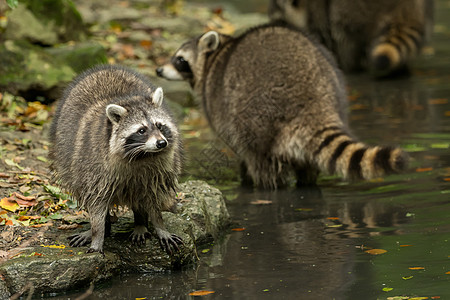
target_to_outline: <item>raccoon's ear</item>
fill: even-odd
[[[152,103],[158,107],[160,107],[162,103],[163,99],[163,89],[160,87],[158,87],[152,94]]]
[[[210,31],[206,33],[205,33],[200,39],[198,43],[199,47],[200,52],[207,52],[216,50],[218,48],[220,41],[219,34],[215,31]]]
[[[123,107],[115,104],[111,104],[106,107],[106,113],[109,119],[112,123],[118,123],[123,115],[128,111]]]

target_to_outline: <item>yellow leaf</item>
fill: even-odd
[[[422,267],[409,267],[410,270],[423,270],[426,268]]]
[[[0,207],[9,211],[14,212],[19,208],[19,206],[16,201],[11,201],[11,198],[2,198],[0,201]]]
[[[211,294],[215,293],[215,291],[199,290],[200,291],[196,291],[189,293],[189,295],[194,296],[202,296]]]
[[[408,280],[413,278],[413,276],[405,276],[401,278],[404,280]]]
[[[401,247],[409,247],[414,245],[410,245],[406,244],[404,245],[398,245]]]
[[[387,252],[387,250],[381,249],[369,249],[371,250],[366,250],[365,252],[372,255],[377,255],[382,254]]]
[[[444,274],[450,275],[450,271],[449,271]]]

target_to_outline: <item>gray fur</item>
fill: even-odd
[[[434,0],[380,0],[374,1],[360,0],[271,0],[269,8],[269,15],[272,20],[281,20],[298,27],[306,30],[315,36],[335,54],[340,66],[346,71],[353,71],[368,68],[377,76],[385,76],[403,68],[419,53],[422,46],[430,39],[433,25],[433,18]],[[386,54],[387,49],[375,49],[385,43],[392,45],[396,54]],[[398,53],[399,59],[395,59]],[[383,57],[389,59],[389,63]]]
[[[211,126],[216,132],[241,158],[244,170],[256,185],[273,188],[285,184],[289,170],[295,170],[299,185],[314,184],[318,171],[337,173],[347,178],[371,178],[401,169],[405,160],[404,153],[397,149],[371,148],[357,141],[349,135],[346,124],[346,102],[347,96],[341,73],[327,51],[300,32],[286,27],[269,24],[257,27],[235,38],[220,35],[217,49],[207,46],[215,44],[200,37],[185,43],[177,50],[170,63],[156,69],[159,76],[175,80],[181,77],[189,81],[198,95],[202,97],[205,112]],[[359,151],[352,161],[353,153],[363,148],[366,156],[358,160]],[[190,67],[179,61],[187,61]],[[184,70],[177,75],[175,70]],[[204,36],[213,36],[208,33]]]
[[[105,222],[110,207],[114,204],[125,205],[134,211],[136,228],[132,236],[133,241],[142,243],[149,234],[147,230],[149,218],[166,250],[169,251],[182,241],[165,230],[161,214],[162,210],[170,210],[175,207],[175,190],[181,169],[181,144],[176,125],[165,106],[161,106],[162,92],[160,88],[156,89],[144,76],[124,67],[106,65],[91,69],[76,78],[65,91],[57,109],[50,131],[52,168],[58,181],[77,199],[79,204],[87,209],[90,215],[92,230],[72,237],[71,245],[80,246],[92,241],[89,251],[103,251],[103,242],[105,231]],[[148,127],[145,137],[150,141],[159,141],[166,146],[149,144],[135,143],[126,144],[127,139],[143,124]],[[164,130],[159,130],[154,123],[165,124]]]

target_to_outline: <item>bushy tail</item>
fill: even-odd
[[[372,46],[369,55],[371,70],[374,76],[379,77],[386,76],[404,68],[409,60],[418,54],[423,44],[424,36],[424,31],[410,26],[391,26],[385,30],[376,40]]]
[[[312,158],[317,164],[320,170],[332,174],[338,174],[346,179],[371,179],[393,173],[398,173],[406,169],[408,162],[408,156],[401,148],[376,146],[371,147],[354,139],[342,129],[338,127],[327,127],[317,132],[311,145],[314,149]]]

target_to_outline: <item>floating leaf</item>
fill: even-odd
[[[450,271],[449,271],[444,274],[450,275]]]
[[[413,278],[413,276],[405,276],[401,278],[404,280],[408,280]]]
[[[189,293],[189,295],[194,296],[203,296],[215,293],[215,291],[201,290],[197,291],[196,291]]]
[[[209,249],[204,249],[200,252],[205,253],[207,253],[211,250]]]
[[[12,200],[11,197],[9,198],[2,198],[0,201],[0,207],[9,211],[14,212],[19,208],[19,206],[16,201]]]
[[[243,231],[246,229],[244,228],[233,228],[232,231]]]
[[[438,98],[436,99],[429,99],[428,103],[434,105],[441,104],[446,104],[448,103],[448,99],[444,98]]]
[[[294,210],[299,211],[305,211],[306,212],[313,211],[313,209],[311,208],[298,208]]]
[[[388,292],[393,290],[393,288],[387,287],[386,287],[382,289],[384,292]]]
[[[254,200],[256,201],[251,201],[250,204],[257,205],[265,205],[272,204],[272,201],[268,200]]]
[[[148,298],[135,298],[135,300],[146,300]]]
[[[446,149],[450,148],[450,144],[448,143],[434,143],[429,147],[436,149]]]
[[[383,254],[387,252],[387,250],[381,249],[369,249],[371,250],[366,250],[365,252],[372,255],[376,255]]]
[[[339,217],[327,217],[328,220],[339,220]]]
[[[423,270],[426,268],[422,267],[409,267],[410,270]]]
[[[344,226],[342,224],[338,224],[330,225],[327,224],[327,227],[332,228],[338,228]]]
[[[406,245],[399,245],[399,247],[410,247],[414,245],[412,245],[404,244]]]

